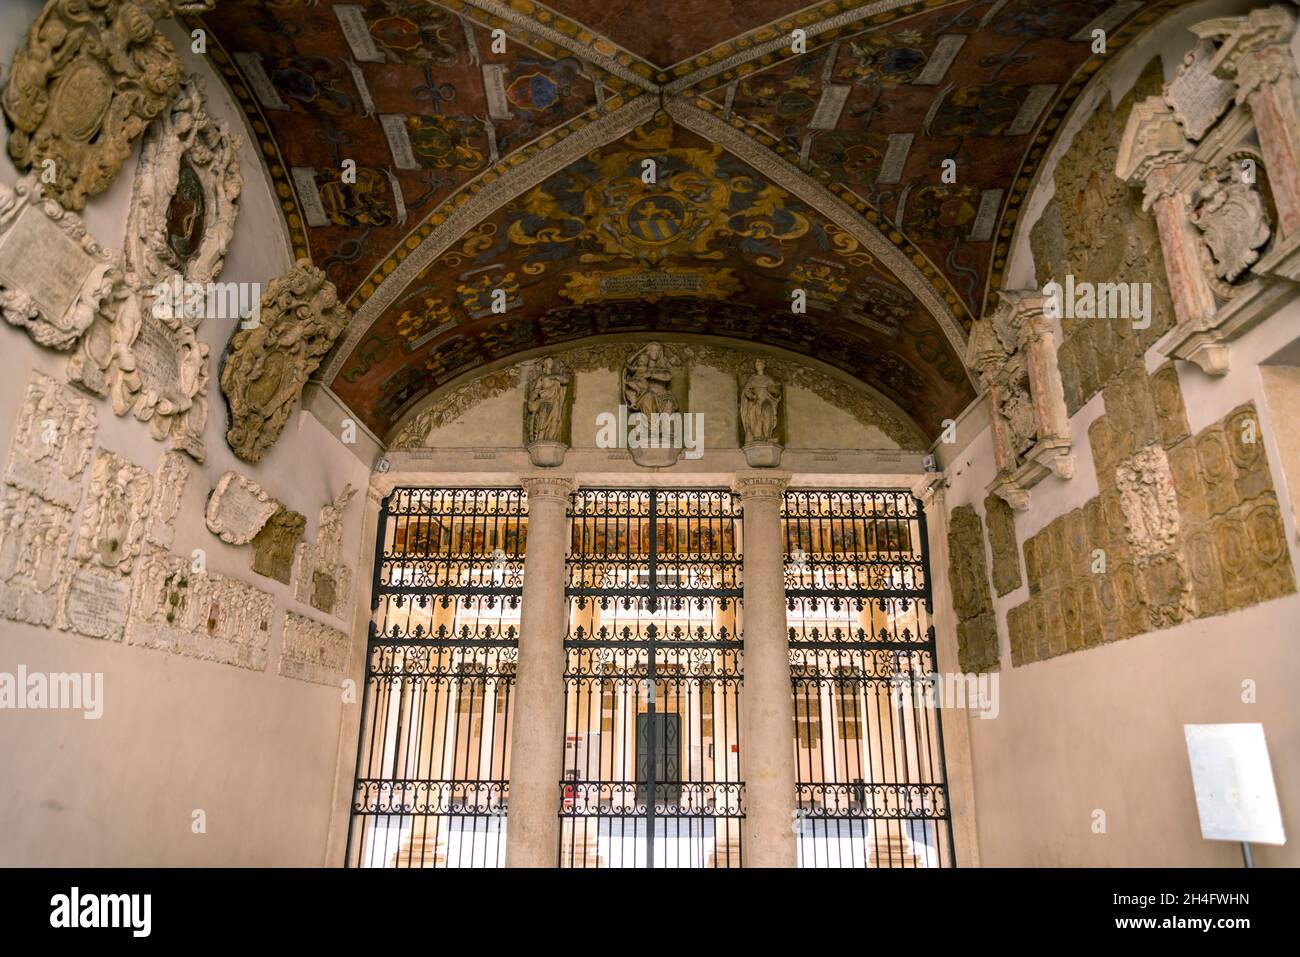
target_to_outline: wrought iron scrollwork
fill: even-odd
[[[744,788],[739,776],[739,702],[742,679],[740,616],[742,573],[740,509],[729,492],[716,490],[585,489],[573,494],[566,590],[571,606],[566,642],[566,757],[561,790],[561,865],[573,867],[739,867]]]
[[[399,488],[385,501],[380,513],[362,725],[347,864],[368,867],[489,867],[503,864],[508,801],[511,704],[518,654],[518,628],[527,528],[525,493],[504,488]]]
[[[950,867],[953,855],[940,719],[933,694],[935,633],[930,623],[931,599],[924,515],[911,495],[903,491],[789,490],[783,502],[787,615],[795,729],[797,819],[795,823],[801,867]]]

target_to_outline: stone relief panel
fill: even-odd
[[[1163,354],[1195,363],[1207,374],[1223,375],[1229,367],[1230,342],[1278,311],[1278,307],[1298,294],[1295,282],[1300,278],[1300,178],[1296,170],[1296,145],[1300,140],[1300,113],[1296,108],[1296,91],[1300,78],[1295,55],[1296,15],[1286,4],[1260,6],[1243,16],[1220,17],[1192,24],[1188,30],[1200,39],[1162,95],[1142,98],[1127,119],[1115,170],[1122,179],[1142,189],[1144,208],[1154,209],[1176,322],[1157,345]]]
[[[89,496],[82,513],[76,548],[76,558],[84,564],[93,565],[127,575],[140,552],[148,523],[153,494],[153,479],[147,471],[112,452],[100,449],[95,459]]]
[[[1105,387],[1106,412],[1089,429],[1100,494],[1073,512],[1059,517],[1023,545],[1030,599],[1007,613],[1014,666],[1234,610],[1296,592],[1296,580],[1254,406],[1242,405],[1198,433],[1191,434],[1176,370],[1168,364],[1148,376],[1137,362]]]
[[[113,290],[117,275],[111,255],[90,236],[80,218],[44,196],[35,176],[21,178],[13,189],[0,183],[0,312],[9,323],[25,329],[37,344],[60,350],[69,350],[99,316],[107,316],[113,305]]]
[[[342,515],[357,490],[348,483],[332,501],[321,508],[319,515],[316,543],[304,542],[298,546],[295,564],[294,591],[298,601],[346,621],[352,589],[352,572],[342,560]]]
[[[110,395],[116,415],[131,415],[149,425],[152,436],[202,461],[206,451],[203,435],[208,410],[209,348],[196,334],[208,309],[207,286],[219,273],[233,233],[242,181],[237,154],[239,143],[221,123],[205,113],[201,77],[192,76],[186,79],[175,102],[152,123],[144,138],[134,184],[124,252],[125,280],[116,292],[112,321],[97,319],[84,338],[80,355],[73,360],[69,376],[93,393]]]
[[[954,607],[958,621],[959,666],[966,672],[984,672],[998,669],[1000,665],[997,632],[984,549],[984,536],[979,516],[971,505],[954,508],[949,519],[949,572],[952,584]]]
[[[0,614],[7,619],[47,627],[54,623],[59,582],[65,571],[72,534],[73,510],[60,504],[48,501],[31,491],[6,484],[0,492],[0,574]]]
[[[984,502],[988,536],[992,558],[992,578],[994,587],[999,598],[1020,587],[1022,583],[1019,549],[1017,543],[1012,509],[1000,496],[990,493]]]
[[[172,547],[175,531],[175,525],[191,466],[179,452],[169,451],[162,454],[159,467],[154,477],[154,497],[145,538],[151,544],[166,549]]]
[[[194,571],[190,560],[161,550],[150,550],[145,554],[133,579],[132,604],[125,631],[127,643],[254,670],[266,669],[274,602],[272,596],[244,583],[220,575]]]
[[[18,416],[4,478],[11,485],[32,492],[50,502],[69,509],[75,508],[81,497],[82,477],[89,463],[97,422],[95,410],[89,401],[41,373],[32,373]]]
[[[257,464],[280,435],[302,393],[303,387],[348,323],[348,315],[332,283],[308,261],[302,259],[287,273],[271,281],[262,299],[259,323],[234,333],[226,352],[221,373],[221,386],[229,407],[228,443],[238,458]]]
[[[351,644],[349,636],[344,632],[293,612],[287,612],[284,621],[278,671],[281,676],[321,684],[338,685],[345,676]]]
[[[1,102],[10,125],[8,151],[18,169],[51,169],[54,177],[50,192],[65,208],[80,210],[88,197],[106,190],[131,152],[131,144],[171,101],[180,83],[182,64],[170,42],[157,29],[158,21],[183,13],[198,13],[212,8],[212,0],[150,0],[146,4],[129,0],[49,0],[28,33],[25,45],[16,52]]]
[[[280,502],[272,497],[256,482],[234,471],[226,471],[209,496],[205,514],[206,526],[226,544],[241,545],[251,542],[273,516],[284,508]]]
[[[272,516],[252,540],[253,552],[250,568],[258,574],[272,578],[285,584],[289,584],[295,555],[295,548],[304,533],[306,520],[303,514],[283,508]]]
[[[1031,246],[1040,287],[1052,281],[1062,284],[1068,275],[1082,283],[1151,283],[1149,325],[1126,318],[1077,318],[1068,313],[1062,314],[1058,361],[1066,409],[1071,416],[1133,359],[1142,355],[1173,323],[1173,310],[1167,286],[1156,222],[1142,207],[1142,199],[1114,174],[1121,133],[1135,99],[1160,92],[1163,77],[1158,57],[1145,68],[1134,88],[1112,112],[1107,97],[1088,120],[1059,162],[1054,176],[1055,196],[1031,231]]]

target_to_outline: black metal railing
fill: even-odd
[[[384,501],[379,517],[366,678],[347,864],[362,867],[495,867],[504,864],[511,716],[527,525],[525,496],[521,490],[496,488],[398,488]]]
[[[566,714],[564,775],[560,785],[561,844],[558,863],[566,867],[740,867],[744,788],[740,778],[739,704],[742,676],[740,617],[742,574],[740,509],[727,490],[583,489],[571,496],[566,592],[570,604],[564,684]]]
[[[790,490],[784,496],[785,576],[793,700],[799,864],[805,867],[936,867],[954,864],[940,717],[931,693],[935,664],[925,517],[910,492],[898,491]]]

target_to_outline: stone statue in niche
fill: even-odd
[[[1011,445],[1018,459],[1022,457],[1034,444],[1037,437],[1037,429],[1032,401],[1028,393],[1027,384],[1023,380],[1009,382],[998,398],[998,411],[1008,424],[1011,438]]]
[[[278,438],[306,384],[347,324],[348,315],[332,283],[308,261],[302,259],[287,273],[271,281],[260,306],[260,318],[254,326],[236,332],[228,346],[221,375],[221,386],[229,407],[228,443],[238,458],[257,464]]]
[[[132,143],[173,98],[181,81],[182,63],[169,41],[156,29],[157,22],[180,14],[210,11],[213,0],[49,0],[28,33],[25,46],[16,52],[1,103],[12,127],[8,141],[8,152],[19,169],[42,168],[51,160],[54,179],[50,191],[66,209],[82,210],[88,197],[106,190],[130,155]]]
[[[623,372],[623,388],[625,400],[630,411],[651,415],[665,413],[670,414],[678,411],[677,401],[671,390],[672,370],[662,344],[658,342],[651,342],[636,352],[628,359]]]
[[[525,424],[527,448],[534,466],[552,467],[562,464],[567,447],[565,440],[565,420],[569,388],[572,376],[566,367],[551,357],[546,357],[536,366],[526,386],[525,401]]]
[[[1201,232],[1214,260],[1214,272],[1219,279],[1232,283],[1259,259],[1259,249],[1267,243],[1271,234],[1268,217],[1261,198],[1253,183],[1242,182],[1241,177],[1228,168],[1197,189],[1193,195],[1190,220]]]
[[[672,390],[673,370],[664,346],[655,340],[633,352],[624,364],[622,375],[622,395],[628,411],[629,421],[644,421],[644,432],[651,438],[649,443],[629,440],[629,452],[634,462],[645,467],[666,467],[675,463],[681,450],[682,436],[675,433],[680,427],[679,404]],[[632,416],[644,416],[646,420],[634,420]]]
[[[782,449],[776,438],[779,410],[782,397],[782,385],[766,373],[766,362],[762,359],[757,359],[754,364],[755,370],[743,383],[740,395],[740,418],[745,440],[743,449],[750,467],[774,467],[779,465]]]

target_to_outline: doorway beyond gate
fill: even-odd
[[[565,759],[561,793],[561,867],[740,867],[743,808],[739,733],[742,651],[740,626],[742,529],[739,506],[726,490],[584,489],[573,494],[566,591],[570,605],[564,684],[566,704]]]

